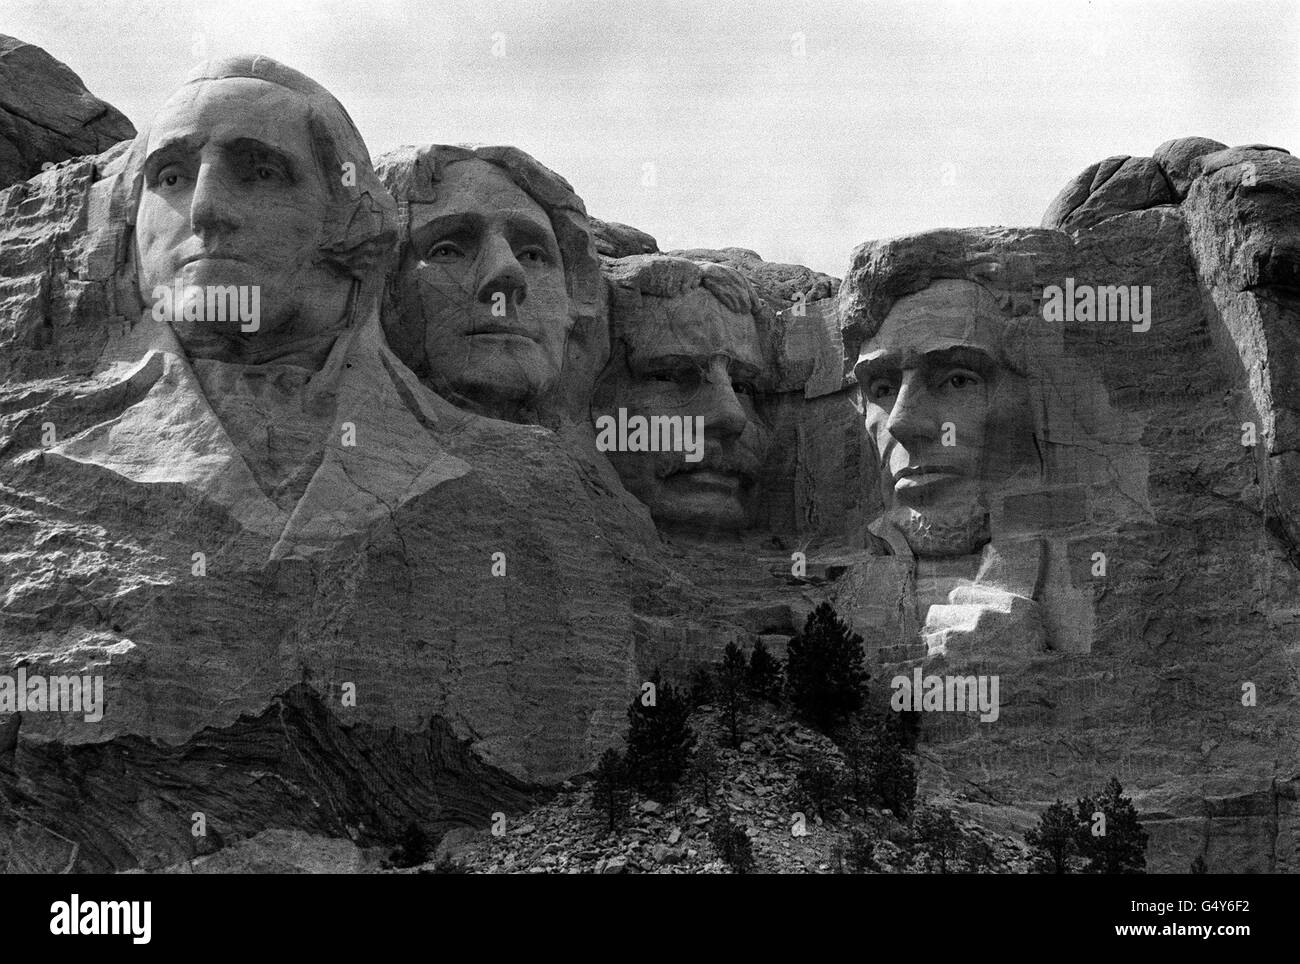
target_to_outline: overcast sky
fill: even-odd
[[[935,227],[1037,224],[1051,197],[1080,169],[1111,154],[1149,155],[1163,139],[1200,134],[1231,144],[1266,143],[1300,151],[1300,3],[1296,0],[1144,2],[987,2],[944,0],[772,3],[761,0],[435,0],[161,2],[135,0],[0,0],[0,31],[43,47],[78,73],[91,90],[143,125],[200,58],[245,52],[271,55],[321,82],[345,104],[375,155],[404,143],[507,143],[519,146],[569,179],[593,215],[634,225],[654,235],[662,248],[740,246],[840,276],[854,246],[864,241]]]

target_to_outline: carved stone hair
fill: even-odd
[[[993,296],[1005,320],[998,348],[1000,362],[1019,374],[1028,374],[1027,348],[1046,331],[1037,298],[1044,284],[1059,283],[1070,262],[1070,239],[1057,230],[1027,228],[939,230],[861,245],[853,252],[851,265],[839,289],[837,307],[844,347],[845,373],[852,372],[863,343],[877,332],[895,303],[944,279],[963,280],[978,284]]]
[[[449,164],[469,160],[480,160],[495,166],[543,209],[552,224],[563,263],[568,293],[576,318],[590,318],[599,314],[601,300],[599,264],[589,218],[581,199],[566,180],[521,150],[508,146],[490,146],[473,149],[464,147],[434,144],[420,147],[404,146],[387,153],[377,161],[378,175],[397,202],[402,243],[409,239],[411,204],[434,203],[440,198],[440,186]]]
[[[611,287],[611,319],[616,332],[624,319],[636,316],[642,296],[665,298],[679,297],[694,288],[703,288],[731,311],[751,314],[762,321],[764,303],[751,283],[738,271],[720,264],[696,261],[671,255],[651,254],[629,256],[610,263],[607,272]]]

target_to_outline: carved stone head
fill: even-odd
[[[693,419],[704,433],[694,454],[660,444],[655,451],[628,444],[607,451],[627,490],[647,505],[657,525],[698,530],[738,530],[749,524],[758,472],[772,435],[758,412],[758,399],[766,375],[764,307],[748,280],[730,268],[663,255],[624,257],[610,268],[611,361],[599,383],[592,411],[599,423],[636,426],[635,418],[645,419],[650,433],[656,432],[654,419]]]
[[[599,309],[599,269],[585,209],[566,181],[517,149],[506,147],[471,149],[437,146],[401,149],[380,159],[379,172],[403,209],[406,234],[397,271],[390,286],[393,304],[384,324],[393,349],[432,389],[460,406],[518,423],[542,421],[548,411],[563,407],[566,396],[587,397],[604,355],[603,339],[595,337]]]
[[[918,555],[968,554],[988,539],[989,491],[1026,472],[1037,474],[1039,468],[1028,382],[1002,350],[1004,319],[993,296],[979,284],[962,280],[941,280],[894,303],[879,329],[863,342],[854,370],[862,395],[866,429],[879,457],[882,480],[890,491],[904,535]]]
[[[134,225],[134,255],[140,297],[146,307],[158,302],[161,290],[238,290],[248,304],[254,291],[259,310],[255,325],[228,313],[186,312],[178,302],[162,312],[191,356],[261,361],[332,339],[359,309],[359,301],[377,302],[384,260],[396,239],[395,207],[376,179],[365,144],[342,106],[323,87],[298,72],[265,57],[241,56],[207,63],[197,68],[134,142],[120,183],[130,190],[129,216]]]

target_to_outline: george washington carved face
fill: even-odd
[[[254,291],[260,315],[251,331],[244,319],[205,312],[193,318],[176,306],[166,317],[190,355],[201,357],[254,356],[288,342],[311,340],[344,325],[353,273],[321,256],[329,240],[338,174],[326,169],[308,95],[272,80],[249,76],[223,76],[189,82],[170,98],[153,121],[147,135],[135,229],[136,258],[141,297],[150,305],[158,287],[237,288],[248,304]]]

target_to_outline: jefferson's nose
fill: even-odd
[[[240,219],[221,171],[210,164],[204,163],[199,168],[191,199],[191,227],[194,234],[201,237],[207,232],[218,230],[228,230],[239,226]]]
[[[524,303],[527,292],[526,273],[516,257],[512,248],[503,236],[495,235],[486,242],[482,255],[481,280],[477,293],[477,300],[484,303],[491,302],[497,292],[503,293],[508,303],[513,301],[517,305]]]

